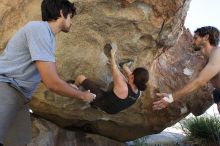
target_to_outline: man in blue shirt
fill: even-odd
[[[56,69],[54,51],[55,53],[55,35],[60,32],[64,32],[66,33],[70,30],[71,24],[71,18],[75,15],[76,9],[73,3],[71,3],[67,0],[43,0],[41,5],[42,17],[42,21],[33,21],[28,23],[13,36],[8,43],[4,51],[0,56],[0,146],[3,146],[4,140],[6,139],[12,125],[21,122],[24,127],[22,127],[22,131],[16,131],[20,137],[16,145],[24,145],[28,143],[30,139],[30,118],[27,105],[27,102],[31,100],[32,95],[41,79],[48,89],[62,96],[77,98],[90,103],[96,96],[88,91],[83,92],[69,85],[59,77]]]

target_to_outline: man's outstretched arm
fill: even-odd
[[[93,94],[88,91],[84,92],[83,92],[72,87],[64,81],[58,76],[55,64],[56,63],[44,61],[37,61],[35,62],[38,70],[41,76],[41,78],[43,82],[49,90],[50,90],[62,96],[77,98],[82,100],[86,102],[90,102],[95,98]]]
[[[198,77],[193,80],[186,85],[181,89],[177,91],[172,94],[162,93],[158,93],[157,95],[163,98],[153,103],[153,109],[155,110],[159,110],[163,108],[167,107],[168,104],[182,97],[187,95],[192,92],[200,88],[206,84],[209,81],[220,71],[220,67],[219,63],[220,61],[220,57],[217,56],[220,55],[219,51],[220,50],[211,56],[209,62],[199,74]]]

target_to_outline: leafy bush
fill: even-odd
[[[211,116],[207,117],[194,117],[187,119],[183,120],[181,123],[182,128],[185,134],[191,138],[196,145],[213,146],[220,146],[220,119],[219,119],[216,117]]]
[[[135,146],[148,146],[146,139],[146,137],[142,137],[142,138],[137,139],[133,141],[134,145]]]

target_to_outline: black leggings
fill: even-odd
[[[94,82],[88,79],[85,79],[81,84],[84,89],[89,90],[91,91],[89,92],[96,94],[96,96],[95,101],[101,100],[99,99],[102,98],[104,93],[106,93],[101,89],[100,88],[95,82]]]
[[[105,91],[104,91],[101,89],[100,88],[96,83],[88,79],[86,79],[80,84],[82,85],[84,89],[89,90],[91,91],[89,92],[96,94],[96,96],[95,100],[90,103],[90,105],[94,108],[101,108],[103,103],[102,104],[104,97],[103,99],[104,95]]]

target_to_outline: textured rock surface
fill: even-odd
[[[72,21],[72,26],[71,31],[67,34],[59,34],[56,38],[56,56],[58,71],[62,78],[66,80],[71,79],[82,73],[91,78],[106,89],[112,79],[109,67],[107,64],[108,59],[103,52],[103,48],[106,43],[113,41],[117,43],[119,48],[118,55],[120,59],[127,58],[131,58],[135,60],[134,67],[143,66],[149,69],[150,75],[150,79],[147,91],[143,93],[141,97],[135,105],[115,115],[109,115],[97,110],[89,108],[82,102],[77,100],[59,96],[47,90],[43,84],[40,85],[31,103],[32,108],[36,114],[57,124],[63,127],[71,129],[78,129],[99,134],[122,141],[132,140],[145,135],[160,132],[165,128],[177,122],[191,112],[196,115],[200,115],[212,104],[212,100],[208,90],[208,86],[186,97],[180,102],[170,105],[169,108],[159,111],[152,111],[152,103],[155,97],[155,91],[162,91],[171,92],[181,87],[196,75],[205,62],[201,55],[192,51],[190,44],[192,37],[190,33],[182,28],[190,0],[106,0],[73,0],[78,8],[77,14]],[[4,0],[0,5],[1,12],[0,17],[1,22],[0,29],[1,38],[0,47],[3,49],[7,41],[16,30],[30,20],[40,20],[40,0],[34,0],[30,1],[24,0],[13,0],[15,1]]]
[[[40,17],[40,5],[39,0],[30,0],[32,1],[26,0],[18,0],[12,1],[8,0],[4,0],[0,2],[0,11],[1,9],[0,17],[0,37],[1,35],[0,44],[0,50],[4,49],[7,43],[7,42],[10,38],[16,31],[26,23],[31,20],[38,20]]]
[[[30,146],[125,146],[125,144],[106,138],[105,137],[92,134],[88,134],[81,132],[75,132],[64,130],[60,128],[54,124],[45,120],[33,118],[32,130],[33,136],[32,141],[27,145]]]

